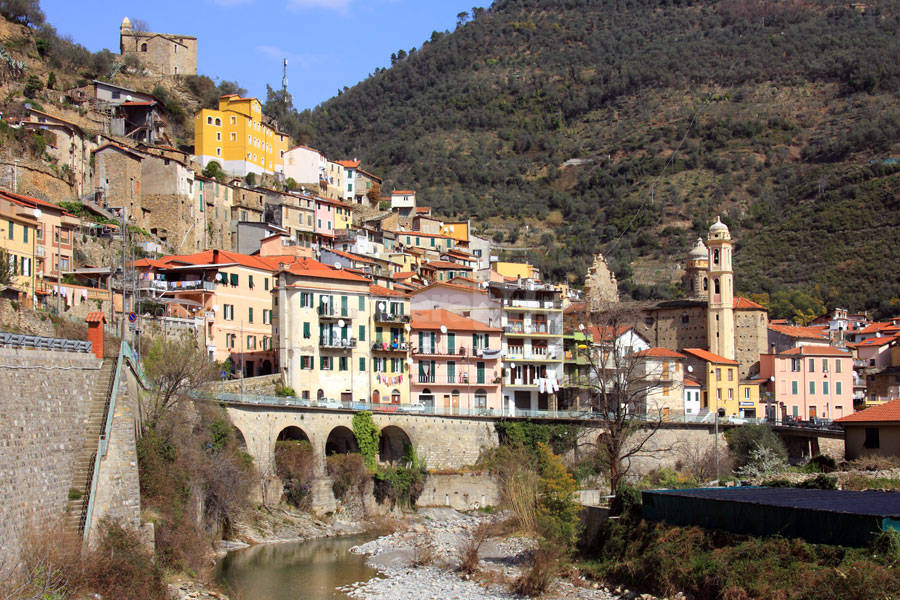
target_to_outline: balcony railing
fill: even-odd
[[[372,346],[372,351],[383,352],[407,352],[410,348],[410,344],[406,342],[375,342]]]
[[[533,300],[513,300],[502,308],[508,310],[526,311],[533,310],[545,310],[562,309],[562,301],[560,300],[547,301]]]
[[[410,316],[403,314],[396,314],[388,312],[376,311],[374,317],[374,321],[381,323],[395,323],[399,324],[408,323],[410,320]]]
[[[557,324],[549,324],[545,323],[526,325],[519,323],[503,326],[503,330],[505,334],[512,335],[520,334],[521,335],[560,335],[561,331]]]
[[[356,338],[320,338],[319,342],[319,346],[324,349],[351,349],[356,347],[357,342]]]
[[[193,291],[197,290],[212,291],[216,291],[216,283],[214,282],[196,280],[194,281],[174,281],[158,282],[160,283],[164,283],[169,291]],[[150,283],[157,283],[155,282],[147,282]]]
[[[417,379],[418,384],[419,383],[427,383],[434,384],[435,382],[435,378],[433,374],[430,375],[419,375]]]
[[[324,318],[347,319],[351,318],[348,311],[343,311],[333,306],[323,305],[319,305],[317,311],[319,316]]]

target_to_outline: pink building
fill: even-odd
[[[789,417],[804,420],[815,418],[838,419],[853,412],[853,371],[852,358],[849,353],[834,347],[825,345],[803,345],[778,353],[760,355],[760,377],[769,380],[768,386],[762,389],[771,393],[775,403],[780,409],[781,418]]]
[[[847,345],[856,352],[856,356],[860,362],[856,364],[861,368],[882,369],[891,366],[891,343],[899,338],[895,336],[882,336],[880,337],[872,337],[865,340],[854,344]]]
[[[410,374],[410,402],[423,404],[426,411],[442,414],[499,414],[501,407],[500,382],[500,339],[502,330],[442,309],[414,310],[411,317],[412,367]]]

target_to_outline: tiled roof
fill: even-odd
[[[683,359],[687,358],[683,354],[661,347],[655,347],[637,353],[633,356],[641,357],[660,358]]]
[[[879,332],[883,329],[888,328],[894,326],[889,322],[874,322],[865,327],[865,328],[850,332],[856,334],[874,334]]]
[[[627,326],[617,326],[614,333],[612,326],[597,327],[599,326],[590,325],[585,327],[584,332],[591,336],[593,342],[599,342],[604,340],[608,340],[614,337],[618,337],[628,332],[633,327]]]
[[[757,309],[766,310],[763,306],[748,299],[740,296],[734,298],[733,304],[733,308],[738,310],[743,309]]]
[[[328,251],[336,255],[355,261],[371,264],[375,264],[377,262],[371,258],[352,253],[342,251],[335,249],[328,249]]]
[[[464,317],[443,309],[435,309],[431,310],[420,310],[412,311],[411,323],[411,328],[415,330],[438,330],[442,325],[446,326],[449,331],[470,331],[493,332],[501,332],[503,329],[491,327],[479,321]]]
[[[846,345],[854,348],[879,347],[890,343],[898,339],[898,336],[882,336],[878,337],[874,337],[857,343],[851,343]]]
[[[415,210],[416,213],[426,213],[430,212],[431,208],[429,207],[416,207]]]
[[[437,281],[418,289],[413,293],[415,294],[439,287],[449,288],[463,291],[471,293],[487,294],[486,290],[481,288],[468,285],[458,284],[450,282]]]
[[[794,356],[835,356],[850,357],[849,353],[833,346],[823,345],[802,345],[782,352],[781,355]]]
[[[346,168],[357,168],[360,164],[360,160],[339,160],[335,163]]]
[[[398,290],[386,288],[378,285],[373,284],[369,286],[369,294],[373,296],[380,297],[380,296],[387,297],[409,297],[406,293]]]
[[[103,312],[99,311],[92,311],[87,314],[85,321],[88,323],[106,323],[106,318]]]
[[[826,336],[822,334],[822,330],[818,328],[793,326],[769,323],[769,329],[778,333],[794,338],[825,339]]]
[[[866,423],[889,422],[900,422],[900,399],[894,399],[886,403],[868,408],[864,410],[835,420],[836,423]]]
[[[353,273],[347,272],[347,270],[334,268],[309,258],[301,258],[286,269],[289,273],[300,276],[313,278],[341,280],[368,283],[368,279],[359,275]]]
[[[425,266],[438,269],[458,269],[471,270],[471,267],[457,263],[450,262],[446,261],[430,261],[425,264]]]
[[[399,235],[407,235],[413,237],[439,238],[446,239],[455,239],[449,236],[442,234],[437,234],[418,231],[397,231],[396,234]]]
[[[269,271],[276,271],[280,263],[287,262],[281,257],[263,257],[246,255],[223,250],[206,250],[201,252],[187,255],[174,255],[164,256],[158,259],[166,267],[171,267],[179,264],[198,265],[209,265],[234,263],[246,267]],[[136,261],[136,266],[142,266]]]
[[[688,354],[705,361],[717,364],[728,364],[737,365],[739,362],[715,354],[703,349],[697,348],[684,348],[681,352]]]
[[[137,152],[131,149],[113,142],[109,142],[94,150],[95,154],[105,149],[110,147],[127,153],[132,155],[140,160],[143,160],[144,156]]]
[[[683,383],[684,387],[698,387],[696,388],[702,387],[700,383],[693,379],[688,377],[684,377]]]
[[[0,190],[0,195],[14,202],[27,204],[36,207],[60,211],[66,215],[72,216],[61,207],[60,206],[40,199],[19,194],[5,190]]]
[[[415,194],[415,191],[411,190],[393,190],[391,195],[410,194]]]
[[[406,272],[396,272],[391,274],[392,279],[407,279],[413,277],[417,275],[417,273],[413,271]]]

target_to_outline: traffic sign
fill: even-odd
[[[128,314],[128,321],[132,323],[136,321],[137,317],[136,313],[132,312]]]

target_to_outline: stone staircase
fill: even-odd
[[[67,532],[80,537],[82,533],[82,518],[84,518],[88,502],[95,458],[98,448],[98,440],[105,427],[106,413],[111,385],[116,366],[116,358],[106,357],[94,383],[91,395],[91,406],[88,414],[82,446],[75,461],[65,519],[65,525]]]

